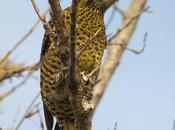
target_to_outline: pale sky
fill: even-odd
[[[95,115],[93,121],[93,130],[105,130],[109,129],[112,130],[116,121],[118,124],[118,130],[172,130],[173,124],[175,117],[175,61],[173,57],[175,56],[175,42],[174,38],[175,34],[175,25],[174,27],[175,19],[174,15],[175,9],[175,1],[173,0],[162,1],[154,0],[149,0],[148,4],[153,12],[154,13],[148,14],[146,13],[142,15],[136,30],[129,44],[129,48],[140,48],[143,44],[144,33],[148,31],[147,46],[144,52],[140,55],[136,55],[126,50],[120,65],[114,75]],[[0,5],[0,15],[1,19],[0,30],[0,55],[11,47],[31,26],[37,18],[37,16],[33,8],[30,0],[3,0]],[[0,103],[0,126],[5,130],[11,125],[15,116],[17,110],[19,109],[18,120],[28,105],[39,90],[39,80],[32,79],[27,82],[28,83],[13,94]],[[19,47],[11,57],[13,59],[18,62],[21,62],[25,64],[31,64],[39,59],[41,43],[44,31],[41,23],[34,31],[30,37]],[[39,130],[38,116],[24,121],[19,130]],[[117,11],[111,26],[107,30],[107,34],[115,32],[121,21],[121,17]],[[13,78],[13,80],[4,82],[0,87],[0,92],[3,92],[13,85],[19,82],[19,78]],[[39,7],[43,12],[47,6],[47,0],[43,1],[37,0]],[[122,8],[126,9],[130,0],[120,0],[119,4]],[[106,16],[106,21],[110,14],[109,10]],[[71,2],[66,3],[65,1],[63,4],[64,6]],[[39,77],[38,73],[34,74]]]

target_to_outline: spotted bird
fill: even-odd
[[[57,46],[55,41],[57,38],[54,34],[52,35],[48,34],[48,32],[45,32],[42,45],[41,52],[41,72],[40,76],[41,80],[40,84],[41,88],[41,92],[45,117],[46,125],[48,130],[52,130],[53,126],[53,117],[56,117],[57,122],[54,130],[76,130],[75,124],[75,120],[73,114],[72,108],[69,99],[69,95],[68,88],[66,84],[66,79],[57,77],[65,77],[64,72],[67,69],[63,69],[69,64],[59,59],[69,57],[60,53],[61,48]],[[86,75],[90,73],[95,69],[100,66],[103,54],[106,44],[106,38],[104,22],[104,14],[107,9],[114,3],[114,0],[79,0],[77,12],[76,35],[76,53],[77,53],[81,52],[78,58],[77,63],[79,70]],[[64,27],[69,30],[70,26],[70,21],[71,7],[68,7],[63,11]],[[54,21],[51,19],[49,23],[54,31],[55,27]],[[94,79],[97,79],[98,73],[97,71],[93,76]],[[98,35],[94,36],[98,30],[99,30]],[[82,52],[81,51],[86,45],[86,48]]]

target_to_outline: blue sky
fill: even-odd
[[[118,130],[171,130],[173,125],[173,121],[175,118],[175,67],[175,61],[173,57],[175,56],[175,46],[174,42],[175,28],[174,24],[175,20],[174,14],[175,8],[175,1],[171,0],[165,1],[149,0],[148,4],[154,12],[150,14],[146,13],[142,15],[135,32],[129,44],[129,48],[139,48],[142,46],[143,42],[144,33],[148,31],[147,46],[143,54],[137,55],[127,51],[126,50],[119,67],[116,71],[102,100],[93,120],[93,130],[105,130],[109,129],[112,130],[115,122],[118,122]],[[20,38],[22,34],[28,30],[32,24],[37,18],[31,3],[30,0],[7,0],[5,1],[1,1],[0,8],[0,15],[1,19],[0,30],[0,55],[14,45],[14,42]],[[4,128],[4,129],[10,126],[20,105],[20,111],[17,119],[19,119],[27,106],[32,99],[39,90],[39,80],[32,79],[27,82],[27,84],[0,103],[0,126]],[[21,62],[25,64],[31,64],[39,59],[40,49],[42,38],[44,31],[41,23],[34,31],[30,37],[19,47],[11,57],[11,58],[17,62]],[[33,118],[24,122],[20,130],[29,129],[38,130],[37,118]],[[115,32],[121,21],[121,16],[116,12],[114,19],[110,27],[107,28],[107,33]],[[11,86],[19,81],[19,79],[13,78],[12,82],[6,81],[0,89],[1,93]],[[120,0],[119,4],[122,8],[126,9],[131,0]],[[41,10],[44,11],[47,6],[47,1],[38,1],[37,2]],[[110,9],[105,16],[105,21],[109,17]],[[64,7],[71,2],[66,2],[61,3]],[[38,76],[40,74],[37,73],[34,75]]]

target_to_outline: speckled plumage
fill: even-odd
[[[60,58],[64,58],[66,57],[59,53],[61,52],[58,50],[63,48],[57,48],[54,42],[56,40],[55,36],[49,36],[46,31],[43,42],[41,53],[41,93],[44,107],[46,122],[48,130],[51,130],[53,126],[53,120],[52,115],[54,115],[58,122],[54,130],[76,130],[74,124],[74,118],[71,106],[69,100],[69,96],[68,89],[66,85],[65,80],[66,76],[65,76],[63,71],[67,71],[65,68],[67,64],[60,61]],[[96,68],[100,66],[103,53],[104,49],[106,45],[106,38],[105,31],[104,22],[103,18],[105,11],[108,7],[98,6],[101,3],[90,0],[80,0],[78,7],[77,14],[76,37],[76,53],[80,52],[83,47],[88,43],[89,44],[81,54],[78,59],[77,65],[81,72],[85,72],[85,74],[89,74],[91,72]],[[70,13],[72,9],[68,8],[63,11],[64,23],[66,28],[69,29],[70,25]],[[97,36],[93,38],[90,42],[88,40],[101,28]],[[54,24],[51,19],[50,24],[54,29]],[[95,80],[98,75],[98,71],[94,76]]]

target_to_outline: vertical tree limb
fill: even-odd
[[[77,87],[75,76],[76,62],[76,54],[75,45],[76,29],[76,23],[77,9],[78,1],[80,0],[73,0],[72,3],[71,14],[71,18],[70,33],[70,38],[69,42],[70,54],[69,61],[70,59],[69,64],[69,73],[70,75],[69,80],[70,84],[69,88],[70,88],[72,93],[74,93],[74,90],[78,89],[74,87]]]
[[[76,129],[79,130],[91,130],[91,120],[89,117],[89,113],[84,111],[82,104],[83,98],[83,87],[81,82],[80,84],[81,78],[81,76],[79,71],[77,67],[76,50],[75,37],[76,39],[76,28],[77,8],[79,0],[72,0],[71,16],[70,33],[69,47],[70,51],[69,68],[69,74],[68,85],[70,93],[69,96],[70,100],[73,110],[75,119]]]
[[[64,24],[62,12],[61,6],[59,0],[48,0],[51,7],[53,16],[52,18],[55,23],[56,27],[57,37],[58,35],[58,40],[61,44],[65,41],[63,40],[67,40],[65,37],[64,33],[65,27],[64,29]]]

